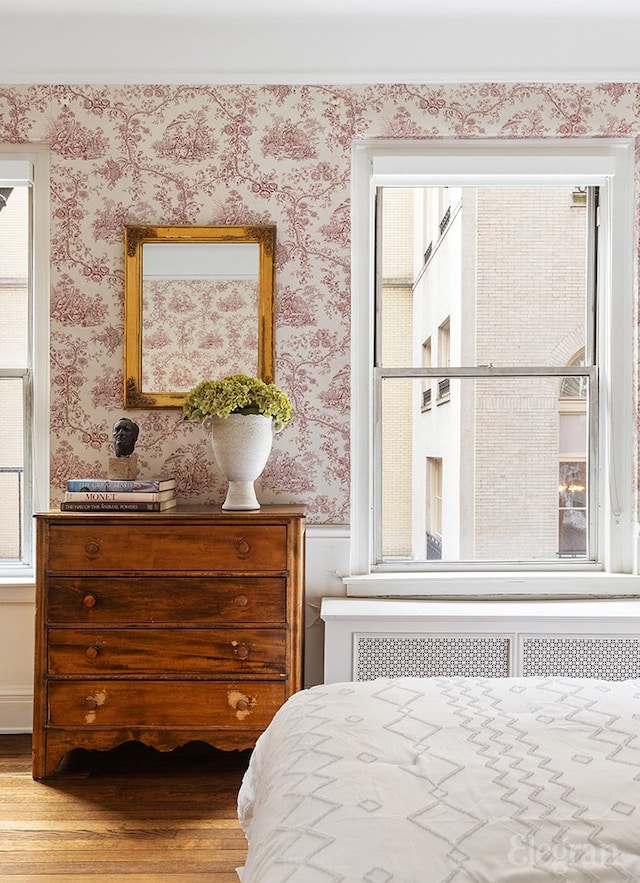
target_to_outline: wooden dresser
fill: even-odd
[[[224,513],[220,508],[192,506],[155,513],[44,513],[37,516],[37,591],[33,755],[33,777],[40,780],[54,773],[64,755],[73,748],[108,749],[132,739],[165,751],[197,739],[222,749],[250,748],[283,702],[302,687],[302,643],[304,584],[304,515],[301,506],[266,506],[255,512]]]

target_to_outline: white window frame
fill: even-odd
[[[32,210],[31,253],[30,364],[31,379],[28,412],[24,414],[28,428],[27,453],[30,457],[30,482],[25,483],[23,528],[24,564],[0,564],[0,601],[15,600],[10,588],[15,587],[19,590],[25,585],[33,585],[35,578],[35,537],[34,512],[47,509],[49,505],[49,435],[50,431],[49,408],[49,317],[50,165],[48,148],[33,144],[24,149],[0,144],[0,180],[9,183],[11,179],[25,181],[23,169],[28,169],[33,187]]]
[[[367,140],[354,143],[352,155],[352,397],[351,445],[352,455],[350,572],[344,579],[348,596],[568,597],[626,595],[640,593],[633,484],[632,354],[633,350],[634,180],[634,139],[570,139],[564,140],[507,141],[503,140],[401,142]],[[513,184],[551,183],[600,187],[601,219],[608,234],[599,241],[600,304],[599,321],[600,385],[599,416],[600,510],[598,515],[599,561],[559,561],[541,565],[432,562],[419,571],[374,564],[374,406],[373,349],[375,264],[373,257],[375,229],[375,190],[381,186],[456,186],[473,183],[488,185],[504,183],[506,175]]]

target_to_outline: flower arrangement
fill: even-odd
[[[227,418],[231,413],[246,414],[260,414],[273,419],[274,427],[277,431],[285,427],[295,414],[287,394],[272,383],[268,384],[259,378],[240,373],[215,380],[203,380],[188,393],[183,404],[183,411],[186,419],[203,421],[211,417]]]

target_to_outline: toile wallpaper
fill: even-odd
[[[123,229],[126,224],[277,225],[276,282],[276,381],[290,394],[297,417],[278,437],[258,490],[262,502],[304,502],[311,523],[346,523],[349,517],[350,199],[350,149],[355,138],[519,138],[628,137],[640,134],[640,86],[632,84],[577,85],[473,84],[466,85],[260,86],[0,86],[0,143],[46,142],[51,148],[51,459],[52,505],[58,503],[67,477],[106,475],[112,425],[123,413]],[[202,427],[183,422],[177,410],[126,411],[140,425],[137,458],[144,475],[175,474],[181,497],[193,502],[221,502],[225,491]],[[218,326],[211,321],[212,351]]]

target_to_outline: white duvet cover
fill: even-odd
[[[573,679],[399,678],[319,686],[294,695],[277,714],[257,744],[238,797],[239,817],[249,843],[246,866],[238,871],[243,883],[480,883],[528,883],[590,881],[594,883],[640,883],[640,680],[619,682]]]

